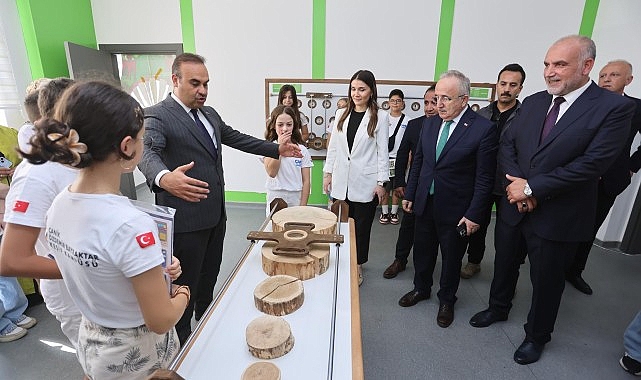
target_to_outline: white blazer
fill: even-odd
[[[335,116],[335,123],[330,140],[323,172],[332,174],[331,191],[331,197],[341,200],[347,199],[357,202],[369,202],[373,199],[377,182],[384,182],[389,181],[389,171],[388,132],[389,122],[388,113],[382,110],[378,110],[378,120],[373,138],[367,134],[367,128],[370,118],[370,109],[367,110],[357,130],[351,152],[349,150],[346,133],[350,115],[345,119],[342,130],[338,131],[338,121],[346,109],[338,109]]]

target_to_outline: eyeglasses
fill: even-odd
[[[387,102],[394,104],[399,104],[403,102],[403,100],[401,99],[391,99]]]
[[[440,95],[442,96],[435,96],[434,99],[438,102],[436,103],[440,102],[444,104],[447,104],[454,100],[454,99],[448,96],[444,95]],[[455,99],[457,99],[462,98],[466,96],[465,94],[461,94],[463,95],[458,95]]]

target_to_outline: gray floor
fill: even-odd
[[[475,329],[468,324],[469,317],[485,308],[492,276],[492,239],[488,236],[488,250],[479,275],[470,280],[461,280],[453,325],[444,330],[436,325],[437,300],[431,299],[410,308],[402,308],[397,305],[398,298],[412,288],[413,269],[411,265],[395,279],[388,280],[381,277],[385,267],[391,263],[397,234],[397,226],[382,226],[376,222],[373,227],[370,260],[364,267],[365,282],[361,288],[361,311],[365,378],[370,379],[624,379],[631,377],[622,370],[617,362],[622,353],[622,333],[641,306],[641,294],[638,290],[641,257],[628,256],[594,247],[584,276],[596,292],[591,296],[583,295],[570,286],[566,288],[552,341],[547,345],[541,361],[528,366],[520,366],[512,360],[513,352],[523,339],[523,324],[528,310],[531,295],[527,264],[523,267],[510,319],[485,329]],[[29,309],[28,313],[39,321],[26,337],[14,342],[0,344],[0,379],[82,379],[82,372],[57,323],[42,304]],[[264,206],[230,204],[228,208],[229,219],[221,278],[229,273],[247,245],[245,238],[247,231],[257,229],[264,218]],[[438,284],[440,260],[435,275]],[[143,191],[141,198],[150,199]]]

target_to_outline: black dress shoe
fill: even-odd
[[[390,279],[395,277],[399,274],[397,273],[404,271],[406,268],[406,263],[404,263],[397,259],[395,259],[393,263],[384,271],[383,277],[387,279]]]
[[[514,361],[519,364],[524,365],[533,363],[539,360],[541,356],[544,346],[532,341],[526,339],[523,342],[515,352],[514,355]]]
[[[507,320],[507,315],[500,313],[488,309],[483,311],[479,312],[472,317],[469,322],[471,326],[479,328],[487,327],[494,323],[498,321],[503,321]]]
[[[430,293],[424,293],[416,290],[412,290],[401,297],[399,301],[399,305],[403,307],[408,307],[416,305],[420,301],[428,299],[430,297]]]
[[[437,316],[437,325],[443,328],[447,328],[453,321],[454,317],[453,305],[445,303],[440,303],[439,310]]]
[[[585,281],[581,276],[581,274],[578,274],[574,275],[566,275],[566,280],[571,284],[578,290],[583,293],[587,295],[589,295],[593,294],[593,290],[591,288]]]

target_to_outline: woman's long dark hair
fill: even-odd
[[[341,116],[337,124],[338,131],[342,131],[343,124],[345,120],[350,114],[355,107],[355,105],[351,97],[351,92],[352,82],[355,80],[361,80],[371,89],[372,94],[368,102],[368,108],[370,112],[370,117],[367,130],[369,136],[373,138],[378,120],[378,115],[377,90],[376,81],[373,73],[367,70],[359,70],[351,77],[348,89],[348,99],[349,99],[347,107],[345,111]]]

